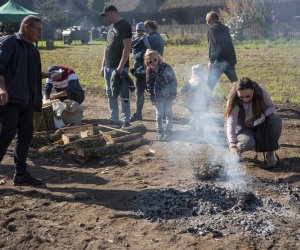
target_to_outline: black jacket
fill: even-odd
[[[136,89],[132,80],[129,76],[124,70],[122,74],[123,75],[119,75],[115,69],[112,73],[110,81],[111,81],[112,94],[114,97],[118,97],[121,94],[122,99],[125,103],[129,101],[129,90],[132,92]]]
[[[216,61],[225,61],[229,63],[230,64],[235,65],[237,62],[236,56],[233,44],[230,35],[229,28],[221,23],[222,22],[217,22],[210,25],[208,29],[207,36],[209,48],[209,58],[210,62],[214,63]]]
[[[23,41],[20,37],[19,33],[15,33],[17,34],[4,36],[0,38],[0,74],[4,76],[5,83],[9,98],[8,103],[27,104],[29,98],[27,76],[27,54],[25,46]],[[33,95],[33,106],[35,111],[41,111],[42,105],[42,83],[41,64],[39,64],[38,75],[39,82],[34,85],[35,87]],[[40,53],[37,51],[38,55]]]

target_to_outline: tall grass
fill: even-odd
[[[300,41],[254,41],[235,44],[238,62],[236,66],[238,77],[246,76],[256,81],[269,91],[274,101],[281,102],[289,101],[296,103],[300,103]],[[40,43],[43,71],[52,64],[61,64],[72,67],[79,76],[81,84],[86,87],[104,88],[104,81],[100,74],[100,68],[105,47],[105,42],[98,41],[89,43],[89,45],[74,44],[70,45],[64,45],[61,41],[56,41],[54,50],[45,50],[45,43]],[[199,63],[207,65],[207,42],[202,40],[198,45],[172,45],[168,42],[165,48],[164,60],[173,67],[180,86],[182,86],[189,78],[192,66]],[[222,98],[226,96],[230,84],[226,77],[222,76],[214,92],[214,95]]]

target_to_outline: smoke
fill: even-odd
[[[223,114],[223,109],[217,108],[216,110],[210,103],[212,91],[207,84],[207,69],[202,65],[197,65],[192,68],[192,71],[189,81],[182,87],[181,95],[184,99],[184,104],[186,108],[190,113],[190,121],[188,127],[190,138],[194,138],[197,143],[201,145],[201,149],[199,152],[199,147],[185,147],[183,148],[181,143],[173,143],[172,146],[176,153],[176,145],[179,147],[178,151],[184,152],[185,156],[192,155],[190,156],[200,155],[204,156],[206,153],[208,162],[213,162],[212,166],[220,165],[224,167],[224,172],[230,188],[239,192],[249,191],[251,182],[249,177],[246,174],[245,168],[238,158],[229,153],[225,134]]]
[[[245,192],[252,191],[251,182],[251,180],[249,176],[247,176],[245,166],[240,163],[240,158],[236,155],[231,155],[230,153],[226,153],[224,154],[225,166],[225,172],[232,190],[236,190],[238,192]]]

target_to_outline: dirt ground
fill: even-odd
[[[219,145],[213,140],[201,140],[189,132],[188,119],[189,114],[177,100],[174,106],[174,140],[170,142],[159,142],[155,140],[155,109],[147,100],[144,108],[143,121],[149,131],[144,135],[148,142],[141,146],[127,151],[122,154],[93,159],[83,164],[77,162],[74,154],[60,154],[49,156],[38,156],[31,149],[29,163],[29,171],[35,176],[43,178],[47,183],[46,188],[14,187],[11,180],[14,172],[12,146],[0,166],[0,249],[226,249],[300,249],[300,197],[300,104],[282,103],[277,105],[277,112],[283,120],[283,130],[278,153],[280,160],[279,166],[272,170],[263,169],[261,154],[258,162],[253,160],[254,152],[243,154],[244,160],[239,166],[245,171],[239,175],[250,182],[247,185],[259,201],[253,209],[232,210],[230,204],[212,203],[212,199],[203,200],[205,188],[211,191],[214,184],[219,186],[220,180],[202,182],[195,178],[193,168],[200,167],[214,155],[226,154],[224,144]],[[84,123],[107,124],[108,113],[106,97],[96,90],[88,90],[84,106]],[[212,134],[221,141],[224,136],[222,128],[222,117],[223,101],[214,100],[212,105],[216,111],[213,115],[216,122],[211,125],[208,121],[206,134]],[[191,194],[193,201],[198,204],[191,214],[184,212],[175,212],[169,216],[171,209],[180,209],[179,200],[183,197],[189,197],[187,193]],[[231,179],[221,183],[225,186],[222,193],[230,194]],[[167,207],[169,211],[162,211],[167,202],[162,202],[167,194],[171,200],[171,207]],[[211,209],[201,211],[200,206]],[[255,220],[255,226],[249,222]],[[260,216],[260,223],[256,221]]]

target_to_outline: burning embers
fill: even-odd
[[[241,231],[249,235],[256,235],[260,237],[268,237],[284,230],[277,222],[279,216],[286,217],[285,221],[289,221],[291,217],[297,221],[300,221],[299,211],[293,206],[298,203],[291,199],[294,203],[289,207],[283,205],[279,202],[275,202],[269,197],[264,199],[259,197],[252,191],[254,188],[259,191],[265,189],[265,183],[258,180],[250,181],[244,178],[244,189],[232,188],[231,182],[234,182],[234,175],[228,176],[228,167],[222,164],[213,162],[206,162],[202,167],[193,169],[197,182],[194,186],[188,189],[176,187],[167,189],[147,190],[141,192],[134,201],[134,213],[140,217],[145,218],[153,222],[162,222],[168,220],[175,220],[178,224],[179,231],[204,235],[211,233],[213,238],[218,238]],[[280,190],[277,182],[273,193]],[[299,236],[295,234],[295,240],[298,240]],[[254,187],[249,188],[245,183]],[[241,178],[238,174],[236,179]]]
[[[196,179],[201,181],[212,180],[220,177],[225,175],[224,168],[221,164],[216,163],[212,162],[205,162],[203,166],[200,168],[193,168],[194,176],[195,174]]]

